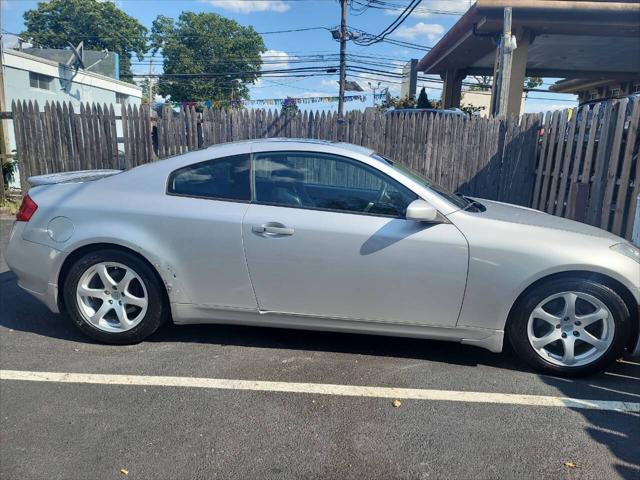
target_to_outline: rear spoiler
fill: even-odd
[[[28,183],[32,186],[49,185],[65,183],[76,183],[92,181],[122,173],[122,170],[110,169],[102,169],[100,170],[93,170],[73,171],[34,176],[28,178]]]

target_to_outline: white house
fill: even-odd
[[[82,69],[77,70],[69,65],[14,49],[2,49],[2,62],[4,77],[4,92],[6,108],[11,111],[13,101],[37,101],[42,111],[46,102],[70,102],[77,113],[81,103],[113,104],[116,115],[120,115],[121,104],[140,105],[143,91],[139,86],[119,80],[113,77]],[[12,122],[7,122],[11,150],[15,149],[15,139]],[[114,75],[116,77],[118,63],[116,55]],[[71,57],[72,51],[59,51],[59,53],[67,53]],[[111,53],[103,55],[115,55]]]
[[[68,65],[20,51],[11,49],[4,49],[3,54],[5,101],[9,108],[13,100],[37,100],[41,107],[48,101],[60,101],[71,102],[75,107],[79,108],[81,102],[116,104],[140,104],[142,96],[142,89],[136,85],[124,82],[112,77],[81,69],[77,70]]]

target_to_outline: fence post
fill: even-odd
[[[635,245],[640,247],[640,195],[636,199],[636,205],[635,216],[633,226],[632,237],[632,241]]]
[[[604,199],[606,178],[611,151],[613,133],[616,123],[613,119],[616,118],[619,104],[609,104],[605,111],[605,116],[600,135],[595,162],[594,170],[594,174],[589,203],[587,210],[586,222],[592,225],[599,225],[600,223],[602,208],[602,203]],[[596,119],[593,118],[591,127],[593,130]]]

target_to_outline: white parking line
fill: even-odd
[[[283,382],[204,378],[159,376],[125,375],[69,373],[6,370],[0,370],[0,380],[65,383],[112,385],[178,387],[296,393],[359,397],[385,398],[497,404],[545,407],[559,407],[624,412],[640,412],[640,403],[617,401],[591,400],[554,396],[528,395],[482,392],[454,391],[431,389],[393,388],[385,387]]]

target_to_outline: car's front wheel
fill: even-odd
[[[102,342],[118,344],[126,344],[139,342],[156,331],[162,323],[166,315],[162,288],[153,271],[146,263],[135,255],[124,251],[108,249],[91,252],[78,259],[71,267],[66,277],[63,287],[63,295],[65,308],[74,324],[87,335]]]
[[[537,286],[527,293],[516,306],[507,326],[507,335],[516,353],[535,369],[556,375],[579,376],[598,372],[622,355],[630,330],[630,316],[627,306],[617,293],[608,287],[593,280],[558,278]]]

